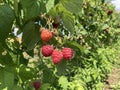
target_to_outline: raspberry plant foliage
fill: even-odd
[[[99,90],[103,86],[103,82],[110,71],[113,61],[113,57],[115,57],[112,51],[106,47],[110,46],[116,42],[118,38],[120,25],[119,22],[119,15],[114,11],[114,7],[110,4],[105,2],[105,0],[98,0],[100,1],[94,0],[1,0],[0,3],[0,46],[1,47],[0,52],[0,90],[7,88],[9,90],[34,90],[33,84],[32,86],[33,81],[40,81],[41,85],[40,86],[40,90],[48,90],[46,89],[55,90],[72,90],[76,89],[80,90],[94,90],[92,89]],[[51,53],[44,53],[46,57],[42,56],[41,48],[48,44],[53,46],[55,50],[61,51],[65,47],[71,48],[73,51],[65,50],[64,54],[68,60],[69,57],[70,61],[62,59],[62,52],[54,55],[54,54],[51,50]],[[45,28],[51,32],[53,36],[50,35],[50,38],[45,39],[46,41],[41,38],[41,34],[40,29]],[[18,29],[17,34],[18,35],[22,32],[22,36],[19,38],[12,32],[16,29]],[[69,51],[69,53],[65,52]],[[73,56],[74,51],[74,57]]]

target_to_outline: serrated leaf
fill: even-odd
[[[59,79],[59,83],[63,89],[63,90],[67,90],[68,84],[69,83],[66,77],[65,76],[61,76]]]
[[[84,52],[84,48],[78,43],[73,41],[74,42],[68,41],[65,42],[65,43],[71,46],[76,47],[82,52]]]
[[[5,39],[6,39],[8,35],[11,31],[11,26],[12,28],[13,21],[15,17],[14,18],[14,13],[10,6],[6,4],[4,5],[0,5],[0,41],[3,42],[4,40]]]
[[[21,3],[24,11],[25,17],[26,20],[39,16],[40,14],[46,12],[46,8],[45,4],[47,4],[42,0],[22,0]]]
[[[45,69],[43,71],[43,81],[42,79],[43,83],[52,83],[50,84],[54,83],[55,79],[55,77],[53,73],[49,68],[45,67]],[[46,77],[47,77],[47,78],[46,79]]]
[[[46,10],[48,13],[53,6],[54,6],[54,1],[56,0],[48,0],[46,4]]]
[[[66,71],[66,68],[67,62],[64,60],[57,65],[56,66],[58,75],[64,75]]]
[[[62,5],[69,11],[73,13],[77,13],[81,11],[82,9],[82,4],[83,0],[61,0]]]
[[[62,14],[63,25],[67,28],[67,30],[71,32],[71,34],[74,30],[74,20],[73,16],[70,12],[64,11]]]
[[[26,46],[28,51],[29,50],[32,50],[35,46],[35,45],[40,39],[39,29],[37,28],[36,27],[34,23],[35,22],[29,22],[24,26],[23,31],[23,37],[22,35],[23,42]]]

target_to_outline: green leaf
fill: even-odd
[[[11,31],[11,26],[12,28],[13,21],[15,17],[14,18],[14,13],[10,6],[6,4],[4,5],[0,5],[0,42],[2,42],[6,39],[8,35]]]
[[[24,58],[23,54],[21,54],[19,59],[19,63],[27,66],[27,65],[29,61],[29,60]]]
[[[1,73],[0,78],[0,84],[1,82],[0,86],[0,90],[4,90],[2,89],[7,88],[7,90],[12,90],[12,88],[14,84],[14,74],[10,72],[3,69],[0,69],[0,75]]]
[[[34,23],[35,22],[29,22],[24,26],[23,31],[23,36],[22,37],[23,41],[27,48],[27,50],[30,50],[34,48],[36,43],[40,40],[39,28],[36,27]]]
[[[46,12],[46,4],[45,0],[22,0],[21,3],[24,11],[25,17],[26,20],[39,16],[40,14]]]
[[[63,24],[67,29],[69,31],[72,33],[74,30],[74,20],[73,16],[70,12],[64,11],[63,10],[62,16]]]
[[[51,86],[50,85],[49,83],[44,83],[46,84],[42,84],[42,87],[41,85],[40,90],[49,90],[47,89]]]
[[[103,25],[102,25],[101,29],[104,30],[110,27],[106,24],[105,24]]]
[[[67,90],[68,84],[69,83],[66,77],[65,76],[61,76],[59,79],[59,83],[63,89],[63,90]]]
[[[58,75],[64,75],[66,71],[66,69],[67,61],[64,60],[57,65],[56,66]]]
[[[42,79],[43,83],[49,83],[53,84],[55,80],[55,77],[53,72],[51,72],[53,71],[48,68],[46,66],[45,69],[43,71],[43,81]]]
[[[0,64],[9,66],[13,66],[14,64],[14,63],[10,55],[8,50],[6,49],[5,48],[1,43],[0,45],[0,49],[1,47],[0,52]]]
[[[34,69],[30,68],[31,67],[27,67],[23,65],[19,68],[19,74],[22,81],[25,81],[33,78],[34,76],[35,78],[35,73]]]
[[[15,86],[14,86],[12,90],[23,90],[21,87]]]
[[[46,4],[46,9],[48,13],[53,6],[54,8],[54,1],[56,0],[48,0],[48,2]]]
[[[83,0],[61,0],[62,5],[69,11],[73,13],[77,13],[81,11],[82,9],[82,4]]]
[[[70,41],[66,41],[65,44],[75,47],[76,47],[82,52],[84,52],[84,48],[78,43],[73,41],[72,42]]]

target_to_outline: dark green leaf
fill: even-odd
[[[11,65],[14,65],[14,63],[10,55],[8,50],[4,48],[2,44],[0,44],[0,49],[1,47],[0,52],[0,64],[5,65],[9,65],[7,66]]]
[[[83,0],[61,0],[62,5],[69,11],[75,13],[76,13],[80,12],[82,9],[82,4]]]
[[[54,83],[55,79],[55,77],[52,71],[52,70],[46,68],[46,69],[43,70],[43,83],[52,83],[50,84]]]
[[[66,71],[67,62],[64,60],[57,65],[56,66],[58,75],[63,75],[67,72]]]
[[[70,12],[64,11],[62,14],[63,25],[67,28],[67,30],[71,32],[71,34],[74,30],[74,20],[73,16]]]
[[[14,13],[12,9],[11,10],[10,6],[5,4],[6,5],[0,5],[0,42],[4,41],[4,39],[6,39],[8,35],[11,31],[11,26],[12,28],[13,21],[15,17],[14,18]]]
[[[36,28],[35,24],[33,23],[35,22],[29,22],[24,26],[23,31],[23,38],[22,36],[23,41],[27,48],[27,50],[30,50],[34,48],[36,43],[40,40],[39,28]]]
[[[45,0],[44,1],[42,0],[23,0],[21,1],[24,12],[25,16],[26,21],[27,20],[38,16],[42,13],[46,12],[46,7],[45,2],[46,4]]]
[[[21,80],[24,81],[31,79],[36,76],[35,75],[34,69],[27,67],[23,65],[20,67],[19,73]]]
[[[24,58],[23,54],[21,55],[20,56],[19,60],[20,64],[23,64],[27,66],[29,60]]]

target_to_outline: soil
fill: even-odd
[[[114,67],[111,74],[109,76],[107,80],[106,79],[106,84],[104,89],[102,90],[120,90],[120,89],[114,89],[114,87],[113,86],[118,84],[120,81],[120,69],[116,67]]]

